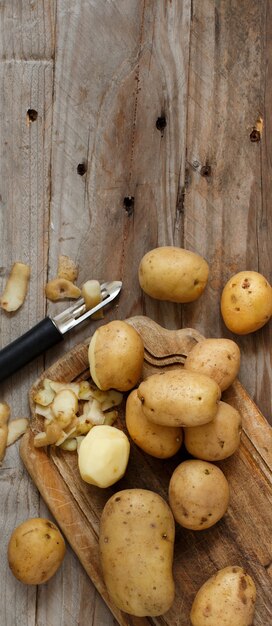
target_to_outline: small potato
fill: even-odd
[[[60,566],[64,558],[66,549],[63,537],[56,525],[48,519],[37,518],[27,520],[18,526],[13,532],[10,538],[8,548],[8,558],[9,566],[12,572],[17,579],[26,584],[38,585],[46,582],[53,576]]]
[[[242,419],[240,413],[230,405],[224,402],[220,401],[217,413],[214,419],[207,424],[184,429],[185,447],[190,454],[196,458],[208,461],[215,461],[222,460],[232,455],[237,449],[240,443],[242,428]]]
[[[168,458],[176,454],[180,448],[182,443],[182,429],[178,427],[171,427],[163,426],[150,422],[146,417],[142,409],[142,403],[138,397],[137,390],[133,390],[127,398],[126,407],[126,423],[127,429],[134,443],[147,453],[154,457],[163,459]]]
[[[201,460],[188,460],[181,463],[175,470],[170,480],[169,487],[169,503],[176,521],[182,526],[192,530],[201,530],[209,528],[222,518],[226,511],[229,503],[229,485],[222,471],[216,466]]]
[[[102,488],[106,488],[112,485],[122,478],[126,470],[129,458],[130,448],[129,440],[124,432],[114,427],[106,425],[99,425],[92,428],[81,443],[78,456],[78,462],[80,474],[84,481]]]
[[[172,427],[193,426],[207,423],[214,418],[218,408],[218,403],[221,396],[221,392],[217,383],[206,375],[188,371],[181,368],[155,374],[150,376],[139,385],[137,393],[142,403],[143,411],[148,420],[157,424]]]
[[[190,618],[192,626],[250,626],[253,624],[256,596],[256,589],[254,581],[245,571],[242,567],[236,566],[229,566],[220,570],[205,582],[199,590],[196,595],[191,609]]]
[[[181,303],[191,302],[200,297],[206,286],[209,272],[209,267],[206,261],[202,257],[195,253],[178,247],[170,246],[166,246],[153,249],[145,254],[140,263],[138,273],[140,285],[144,292],[155,299]]]
[[[127,489],[116,493],[108,500],[102,513],[101,520],[99,542],[102,570],[107,590],[115,605],[121,610],[136,616],[159,616],[166,612],[170,607],[173,601],[175,591],[172,571],[175,529],[174,519],[169,506],[163,498],[152,491],[141,489]]]
[[[93,335],[89,346],[88,356],[90,365],[90,372],[93,380],[99,389],[103,390],[116,389],[120,391],[127,391],[131,389],[136,385],[140,378],[142,371],[144,356],[144,348],[143,341],[139,333],[131,326],[127,323],[123,321],[114,320],[105,325],[100,326]]]
[[[240,350],[237,344],[233,340],[222,338],[209,338],[197,343],[190,351],[184,364],[184,369],[199,372],[207,375],[218,383],[222,391],[226,390],[233,382],[237,376],[240,366]]]
[[[231,277],[224,287],[221,297],[221,311],[224,322],[228,329],[234,333],[241,335],[247,334],[256,331],[268,322],[272,314],[272,288],[264,276],[258,272],[252,271],[242,271]]]

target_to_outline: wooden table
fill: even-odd
[[[106,320],[144,313],[167,328],[194,327],[207,336],[231,336],[221,320],[219,306],[221,289],[230,276],[241,269],[254,269],[264,274],[271,283],[271,242],[272,142],[270,106],[272,94],[272,0],[177,0],[167,1],[145,0],[1,0],[0,7],[1,134],[0,223],[1,242],[0,263],[2,290],[13,261],[20,260],[31,265],[30,289],[24,306],[14,315],[0,314],[2,348],[49,313],[53,315],[66,307],[65,303],[52,304],[44,298],[44,284],[56,275],[58,254],[68,254],[79,266],[79,284],[90,278],[123,280],[123,290],[118,303],[108,312]],[[39,588],[22,586],[8,571],[6,553],[10,533],[24,518],[50,515],[20,461],[17,444],[9,448],[1,472],[1,556],[0,617],[2,626],[86,626],[109,626],[115,623],[72,551],[68,550],[62,569],[49,583]],[[210,281],[199,302],[182,306],[156,302],[142,295],[137,278],[138,261],[148,249],[165,244],[175,244],[201,253],[210,264]],[[271,322],[255,334],[236,338],[243,354],[240,379],[267,419],[271,421]],[[88,336],[99,322],[93,322],[71,334],[61,346],[48,352],[1,385],[1,398],[10,403],[13,417],[29,415],[27,391],[39,374],[69,348]],[[254,128],[259,117],[264,119],[263,133]]]

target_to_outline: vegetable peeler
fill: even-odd
[[[71,306],[59,314],[53,317],[46,317],[31,329],[1,350],[0,351],[0,381],[2,381],[35,358],[62,340],[66,333],[104,307],[117,297],[122,287],[122,281],[114,281],[101,284],[101,291],[102,301],[98,304],[89,310],[86,309],[84,298],[80,298]]]

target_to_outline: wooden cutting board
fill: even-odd
[[[126,476],[113,487],[104,490],[88,485],[81,480],[77,467],[77,455],[52,448],[48,450],[33,448],[33,433],[37,425],[35,420],[33,396],[42,383],[44,377],[68,381],[89,378],[87,351],[89,338],[85,343],[79,344],[45,372],[30,391],[30,404],[32,416],[32,428],[22,439],[20,451],[24,464],[57,522],[91,579],[121,626],[188,626],[190,609],[196,592],[206,579],[218,569],[230,565],[242,565],[253,578],[257,587],[257,599],[254,626],[269,626],[272,622],[271,592],[272,570],[272,483],[271,479],[272,457],[272,445],[271,428],[237,380],[223,395],[223,399],[239,410],[243,420],[243,430],[240,448],[232,457],[217,464],[224,472],[230,484],[231,494],[230,506],[224,518],[211,529],[195,532],[176,527],[174,574],[176,586],[176,596],[172,608],[163,616],[156,618],[137,618],[121,612],[114,606],[107,594],[101,572],[98,548],[99,522],[102,510],[107,500],[114,492],[124,488],[139,487],[154,490],[167,500],[169,480],[174,469],[187,455],[184,449],[171,459],[159,460],[148,456],[133,444]],[[145,347],[144,376],[159,370],[182,365],[189,351],[201,337],[198,332],[190,328],[170,332],[144,316],[138,316],[128,320],[142,335]],[[120,412],[119,427],[124,428],[124,405]]]

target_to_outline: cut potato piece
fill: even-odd
[[[78,299],[81,295],[81,290],[75,285],[70,281],[64,278],[57,278],[48,282],[45,287],[45,293],[47,298],[52,301],[56,301],[61,300],[66,298],[71,299]]]
[[[102,301],[101,287],[99,281],[95,280],[88,280],[83,284],[81,292],[83,298],[85,302],[86,310],[89,310],[94,307]],[[101,309],[92,315],[92,319],[102,319],[104,315],[103,314],[103,310]]]
[[[16,442],[26,431],[28,427],[29,421],[27,418],[20,418],[12,420],[9,424],[8,429],[7,446],[9,446]]]
[[[71,382],[66,382],[54,381],[50,379],[46,379],[47,384],[50,384],[50,386],[56,394],[57,392],[64,390],[72,390],[77,397],[78,397],[80,391],[80,387],[81,383]]]
[[[68,439],[61,444],[60,447],[62,449],[66,451],[72,452],[77,450],[77,439],[75,438],[71,438],[73,439]]]
[[[25,299],[27,292],[28,288],[28,284],[30,276],[30,270],[29,266],[25,264],[20,262],[16,262],[13,266],[7,281],[5,289],[0,302],[1,308],[8,312],[12,312],[18,310],[22,305]]]

